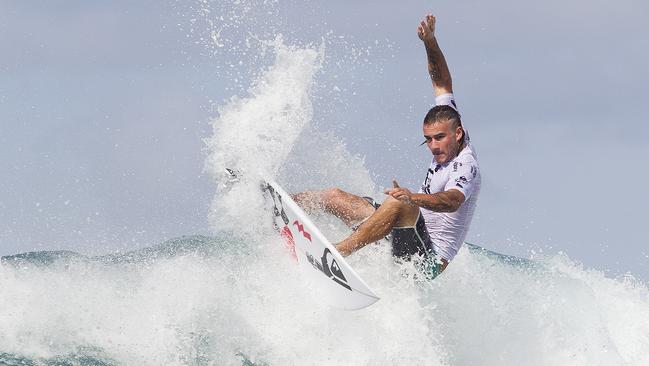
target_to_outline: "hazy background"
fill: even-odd
[[[649,128],[646,123],[649,112],[649,4],[645,1],[508,1],[354,2],[240,2],[144,1],[95,2],[79,1],[1,1],[0,9],[0,255],[37,250],[71,249],[90,255],[151,245],[176,236],[211,232],[206,218],[215,187],[203,172],[204,140],[212,134],[209,120],[217,115],[216,107],[235,94],[243,96],[253,77],[267,65],[269,57],[242,46],[250,35],[267,40],[282,32],[287,44],[325,46],[326,59],[315,89],[314,121],[320,130],[342,136],[351,152],[363,156],[378,185],[389,185],[392,177],[416,190],[430,161],[430,152],[417,146],[421,139],[421,119],[433,101],[424,52],[414,30],[424,14],[430,11],[438,16],[438,37],[453,74],[457,100],[476,147],[483,171],[483,187],[477,213],[467,240],[496,251],[525,257],[561,252],[613,276],[628,273],[649,282],[649,241],[644,233],[649,195],[646,190]]]

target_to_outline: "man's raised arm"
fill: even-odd
[[[428,14],[418,27],[417,32],[419,37],[423,42],[425,46],[428,60],[428,68],[433,84],[435,92],[435,96],[439,96],[445,94],[452,93],[452,81],[450,72],[443,54],[437,42],[435,35],[435,18],[432,14]]]

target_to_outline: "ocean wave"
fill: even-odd
[[[3,257],[0,267],[0,284],[3,290],[0,307],[0,364],[141,365],[192,365],[377,364],[514,364],[523,359],[530,365],[565,364],[581,365],[646,364],[649,327],[649,292],[643,284],[628,278],[612,279],[561,256],[532,260],[503,255],[471,244],[464,247],[445,273],[430,283],[410,275],[416,268],[393,261],[387,245],[369,246],[348,259],[382,300],[365,310],[350,312],[327,307],[315,296],[275,235],[253,242],[225,234],[214,237],[188,236],[131,252],[89,258],[73,252],[36,252]]]

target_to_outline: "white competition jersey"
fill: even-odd
[[[451,261],[457,253],[465,239],[472,219],[480,189],[481,181],[481,176],[476,154],[470,142],[469,135],[463,122],[466,146],[461,151],[458,156],[445,164],[437,164],[434,157],[428,170],[425,179],[419,192],[429,194],[441,192],[451,189],[457,189],[465,195],[465,201],[456,212],[448,213],[436,212],[421,207],[420,211],[425,220],[427,230],[432,241],[435,252],[447,261]],[[457,110],[452,93],[436,97],[436,105],[448,105]]]

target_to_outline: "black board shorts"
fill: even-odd
[[[393,227],[388,237],[392,244],[392,252],[393,256],[406,260],[410,260],[412,256],[417,255],[421,257],[434,257],[436,253],[433,248],[432,241],[427,230],[423,216],[419,213],[417,221],[415,226],[403,227]],[[376,209],[380,208],[380,204],[370,197],[363,197]]]

